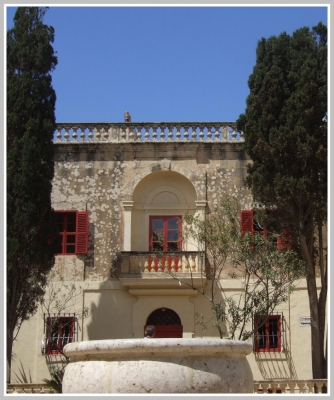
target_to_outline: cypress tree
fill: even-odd
[[[55,108],[56,96],[52,84],[51,72],[58,63],[52,45],[54,38],[54,29],[44,24],[42,19],[47,9],[36,7],[18,7],[14,19],[14,27],[7,32],[7,359],[10,382],[10,377],[13,343],[23,322],[36,312],[39,301],[43,298],[47,275],[54,264],[54,255],[58,237],[51,201],[52,180],[54,175],[53,146],[53,135],[55,128]]]
[[[243,130],[245,134],[245,149],[253,161],[248,167],[246,182],[253,194],[254,200],[267,209],[275,207],[275,228],[280,232],[286,232],[305,263],[311,322],[312,364],[313,378],[326,378],[325,323],[327,288],[327,268],[325,260],[324,231],[327,220],[327,27],[321,23],[311,29],[304,27],[295,31],[291,36],[286,33],[266,39],[262,38],[258,43],[256,64],[248,82],[250,90],[245,113],[240,116],[237,122],[238,129]],[[319,295],[316,282],[317,272],[321,279],[321,287]]]

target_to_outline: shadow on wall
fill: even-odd
[[[219,338],[219,332],[215,325],[214,311],[208,307],[209,303],[205,297],[199,293],[194,300],[191,301],[195,303],[195,322],[194,320],[195,328],[195,337],[215,337]],[[214,303],[217,304],[222,304],[224,312],[226,309],[226,305],[222,294],[219,290],[215,292]],[[223,337],[228,337],[227,327],[226,323],[222,322],[221,325],[221,329],[223,333]],[[210,286],[211,281],[209,281],[207,286]]]
[[[119,252],[117,252],[115,257],[112,258],[111,262],[111,266],[109,272],[109,278],[119,278],[121,273],[121,253]]]
[[[114,279],[99,282],[97,288],[85,290],[84,297],[85,304],[90,308],[90,317],[84,325],[83,340],[104,340],[109,339],[128,338],[127,334],[132,331],[132,312],[133,304],[137,301],[136,297],[132,296],[124,289],[119,281]]]
[[[78,259],[83,260],[85,270],[84,273],[85,278],[87,274],[86,268],[93,268],[94,266],[94,245],[95,229],[95,225],[89,221],[88,232],[88,253],[86,254],[77,254]],[[88,218],[91,218],[90,214]],[[91,212],[88,213],[91,214]]]
[[[281,352],[255,352],[255,359],[264,380],[268,380],[273,379],[298,379],[292,356],[290,346],[289,338],[290,328],[284,318],[285,330],[285,335],[284,339],[285,349]]]

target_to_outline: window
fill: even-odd
[[[283,340],[282,342],[283,334],[283,315],[277,314],[279,315],[259,316],[255,316],[254,321],[254,352],[278,352],[282,351],[283,345]]]
[[[254,218],[255,213],[254,210],[244,210],[246,211],[241,211],[241,217],[240,221],[241,225],[241,231],[243,234],[247,232],[249,232],[252,234],[257,233],[262,235],[267,238],[267,232]]]
[[[255,220],[254,215],[257,213],[253,210],[245,210],[241,212],[240,225],[242,234],[249,232],[252,234],[260,234],[267,238],[268,234],[264,227],[261,226],[260,223]],[[291,239],[290,235],[286,232],[274,238],[274,242],[275,242],[277,246],[278,252],[286,251],[291,248]]]
[[[61,354],[65,345],[69,343],[74,342],[75,338],[75,327],[76,319],[74,314],[71,316],[44,316],[45,332],[46,340],[45,347],[45,351],[47,355],[56,354]]]
[[[181,216],[150,216],[150,244],[149,242],[150,251],[161,251],[165,252],[182,251],[182,244],[180,240]]]
[[[72,254],[83,254],[87,253],[88,249],[88,212],[70,211],[56,211],[56,223],[58,227],[59,233],[61,237],[61,242],[57,254],[71,255]]]

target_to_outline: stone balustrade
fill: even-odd
[[[8,384],[7,387],[7,394],[11,394],[15,395],[22,394],[41,394],[43,395],[48,394],[52,394],[59,393],[52,388],[52,387],[45,383],[14,383],[12,384]]]
[[[316,394],[327,393],[328,385],[327,379],[293,380],[294,379],[284,380],[274,379],[272,380],[268,380],[254,381],[254,393],[261,394],[301,394]]]
[[[196,141],[213,142],[244,142],[244,132],[238,132],[236,128],[236,123],[230,122],[191,122],[187,123],[179,122],[172,122],[152,123],[149,122],[145,123],[57,123],[57,128],[54,134],[54,143],[117,142],[190,142]]]
[[[166,273],[181,273],[188,274],[201,272],[201,266],[203,263],[202,254],[197,252],[192,252],[180,251],[182,252],[164,253],[158,254],[155,252],[121,252],[121,274],[143,274],[147,275],[165,272]]]
[[[323,394],[328,393],[328,383],[327,379],[293,380],[286,379],[288,380],[268,380],[254,381],[254,393],[259,394]],[[57,392],[45,383],[23,383],[19,384],[7,384],[7,394],[11,394],[15,395],[20,394],[53,394]]]

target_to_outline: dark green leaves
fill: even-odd
[[[42,19],[46,10],[38,7],[19,7],[15,15],[15,25],[7,34],[7,340],[7,358],[10,363],[14,329],[18,331],[22,322],[35,312],[39,301],[43,297],[46,278],[54,263],[54,254],[58,236],[54,221],[54,215],[51,205],[51,192],[54,173],[53,150],[53,135],[55,128],[55,106],[56,96],[51,84],[51,72],[58,63],[51,44],[55,38],[53,28],[43,24]]]

